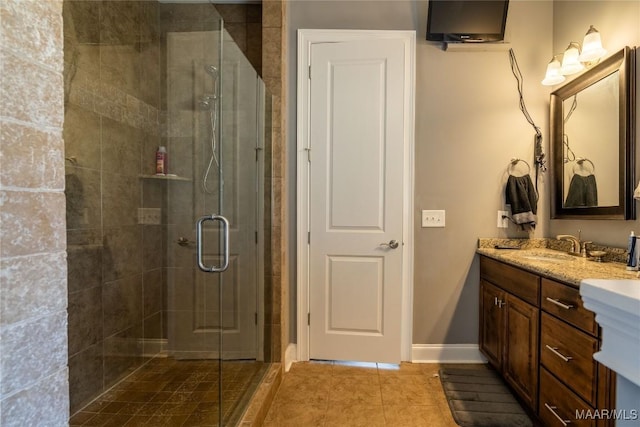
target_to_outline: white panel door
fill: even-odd
[[[403,260],[403,169],[405,129],[405,43],[401,40],[385,39],[313,44],[311,50],[309,124],[310,133],[309,218],[310,237],[309,252],[309,306],[310,310],[309,355],[313,359],[347,360],[398,363],[401,357],[401,316]]]

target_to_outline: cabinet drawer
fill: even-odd
[[[546,368],[588,402],[592,405],[596,405],[596,392],[595,381],[597,377],[597,365],[592,356],[597,350],[597,340],[573,327],[545,313],[541,315],[541,334],[540,357],[541,362]]]
[[[480,268],[481,276],[492,283],[534,305],[539,308],[540,279],[539,276],[511,266],[487,257],[482,256],[480,259]]]
[[[593,335],[597,335],[597,326],[594,313],[584,308],[578,289],[547,279],[543,278],[541,285],[541,306],[544,310]]]
[[[591,419],[578,419],[580,414],[593,414],[593,409],[589,406],[559,381],[545,369],[541,367],[540,372],[540,388],[539,409],[538,414],[544,426],[555,427],[555,426],[564,427],[568,425],[580,427],[595,427],[595,420]]]

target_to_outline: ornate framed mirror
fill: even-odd
[[[551,169],[552,174],[551,219],[635,219],[635,204],[633,198],[635,175],[635,49],[626,47],[551,93],[550,109],[552,162]]]

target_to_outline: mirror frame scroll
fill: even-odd
[[[563,86],[551,93],[550,106],[551,146],[553,157],[551,172],[552,177],[551,200],[551,219],[619,219],[626,220],[635,219],[636,215],[633,195],[635,179],[635,132],[636,48],[625,47]],[[564,197],[563,188],[563,144],[564,120],[563,101],[567,99],[617,71],[619,72],[619,172],[618,189],[619,187],[618,206],[588,207],[567,208],[563,206]]]

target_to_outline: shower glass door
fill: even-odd
[[[250,397],[247,392],[250,383],[254,382],[262,366],[258,343],[262,341],[261,330],[263,315],[261,290],[263,281],[263,233],[262,228],[264,211],[263,170],[264,152],[262,114],[264,107],[264,85],[243,53],[227,32],[223,29],[222,34],[220,86],[220,142],[213,168],[219,163],[219,173],[215,174],[218,192],[217,197],[206,198],[205,212],[218,212],[229,221],[228,269],[218,279],[220,306],[221,353],[222,365],[221,409],[227,425],[231,425],[241,414],[234,409],[244,407],[238,403]],[[206,237],[207,241],[224,243],[219,231],[220,227],[214,224],[211,237]],[[211,145],[205,143],[202,148],[206,151]]]
[[[232,425],[237,422],[250,395],[250,385],[256,381],[263,367],[262,335],[264,314],[263,301],[264,157],[264,86],[253,68],[219,20],[218,28],[201,31],[179,31],[166,33],[166,54],[167,148],[169,155],[169,171],[167,191],[167,321],[168,355],[179,362],[198,363],[200,375],[213,381],[200,381],[211,386],[211,390],[200,390],[218,398],[211,405],[210,418],[217,416],[219,425]]]

